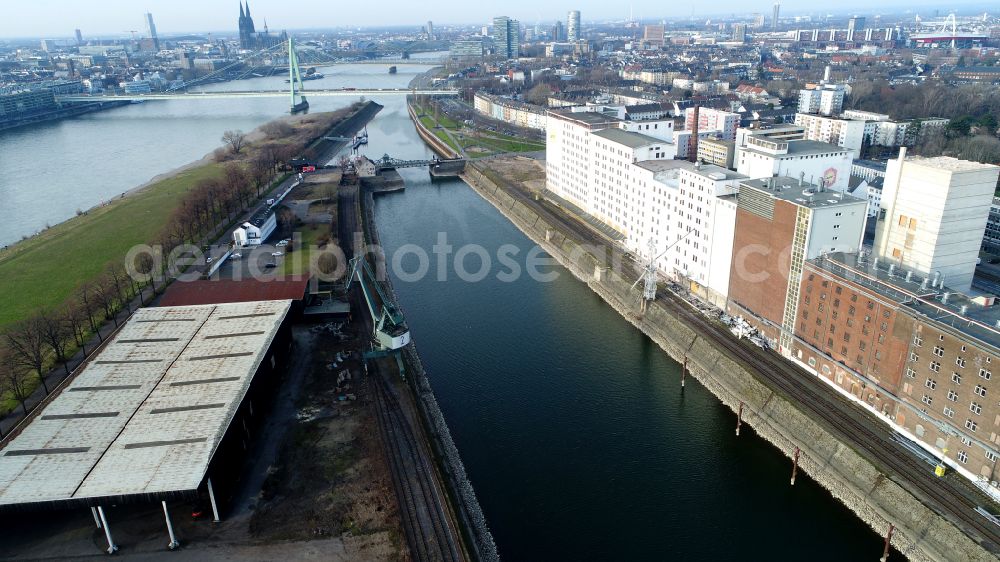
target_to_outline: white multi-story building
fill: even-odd
[[[833,115],[838,114],[842,111],[844,99],[846,91],[846,87],[841,84],[822,84],[812,89],[803,89],[799,91],[798,113],[818,113],[824,115]]]
[[[546,160],[548,189],[622,235],[622,244],[642,259],[660,256],[656,264],[660,271],[679,281],[690,283],[692,290],[721,306],[726,302],[735,219],[737,185],[745,176],[718,166],[698,164],[675,159],[676,145],[668,141],[674,135],[672,120],[644,122],[614,120],[597,113],[579,113],[563,110],[550,112]]]
[[[844,119],[866,122],[866,134],[873,145],[889,147],[910,146],[918,142],[928,134],[941,130],[949,124],[949,119],[933,117],[901,121],[890,120],[890,115],[857,110],[846,110],[840,115]]]
[[[698,108],[698,127],[699,133],[714,133],[725,140],[735,140],[740,121],[740,115],[736,113],[709,108]],[[685,111],[685,129],[691,131],[694,129],[695,119],[695,108],[687,108]]]
[[[861,150],[866,138],[872,139],[876,133],[877,127],[876,123],[858,120],[850,120],[814,114],[798,113],[795,119],[795,124],[804,128],[806,139],[833,144],[852,151],[854,158],[860,158]]]
[[[754,179],[784,176],[803,179],[812,184],[816,184],[828,189],[843,191],[848,189],[852,158],[852,151],[827,143],[809,140],[786,140],[751,134],[743,137],[744,146],[739,147],[735,165],[738,172]]]
[[[900,156],[889,162],[883,188],[881,207],[876,226],[875,251],[877,255],[901,266],[927,276],[934,276],[934,280],[965,293],[970,290],[974,272],[1000,170],[998,166],[945,157],[923,158],[916,157],[906,158],[905,149],[901,149]]]

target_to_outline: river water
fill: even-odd
[[[789,487],[790,461],[748,429],[737,439],[734,415],[693,379],[681,392],[678,365],[561,267],[542,267],[557,278],[547,283],[523,274],[514,281],[500,281],[496,263],[482,282],[463,282],[449,261],[442,281],[431,253],[431,275],[406,282],[393,270],[394,286],[442,408],[503,557],[509,560],[874,560],[881,551],[881,539],[806,476]],[[59,220],[213,150],[224,129],[251,129],[287,110],[284,98],[210,102],[150,102],[0,135],[0,201],[8,212],[0,226],[0,244]],[[521,266],[534,244],[460,180],[430,183],[424,170],[402,170],[408,189],[376,198],[376,220],[389,256],[408,243],[430,250],[442,234],[455,249],[475,242],[494,257],[503,245]],[[403,98],[373,98],[386,106],[368,127],[371,156],[430,157],[408,119]],[[402,87],[423,67],[401,67],[394,77],[382,66],[354,65],[321,70],[328,76],[315,86]],[[213,86],[219,88],[281,87],[281,79],[270,78]],[[315,97],[309,101],[318,110],[344,106],[354,100]],[[411,251],[399,261],[404,273],[416,270],[419,261]],[[464,260],[466,271],[478,270],[478,257]]]

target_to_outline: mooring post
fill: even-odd
[[[793,466],[790,484],[794,486],[796,478],[798,462],[800,454],[800,448],[796,446],[793,458]]]
[[[888,529],[887,535],[886,535],[882,557],[880,558],[880,562],[887,562],[889,554],[891,541],[892,536],[894,532],[894,525],[890,523]]]
[[[685,384],[685,378],[687,370],[688,360],[687,356],[686,358],[685,356],[682,368],[681,385],[682,389],[684,388]]]
[[[742,414],[744,407],[744,402],[740,400],[738,412],[738,416],[736,428],[736,436],[740,436],[740,431],[742,420]]]

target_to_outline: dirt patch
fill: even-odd
[[[485,167],[502,177],[523,185],[531,191],[540,191],[545,189],[545,174],[544,165],[540,161],[520,156],[511,156],[493,159],[483,163]]]
[[[268,542],[336,538],[343,539],[347,554],[374,560],[401,560],[409,557],[401,530],[396,501],[383,448],[378,436],[367,382],[363,378],[363,369],[356,352],[345,362],[333,367],[337,353],[349,349],[347,345],[336,342],[338,338],[323,332],[313,350],[313,363],[302,397],[298,404],[298,421],[290,431],[279,455],[278,465],[273,467],[264,484],[258,506],[250,521],[250,534],[255,539]]]

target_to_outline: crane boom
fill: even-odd
[[[360,285],[373,325],[373,337],[380,349],[393,350],[402,348],[410,342],[410,334],[402,314],[381,289],[366,260],[361,255],[351,260],[351,271],[346,288],[348,291],[356,279]],[[374,287],[374,291],[369,287]]]

